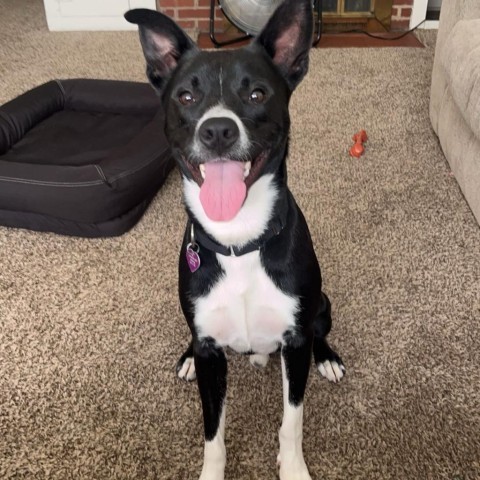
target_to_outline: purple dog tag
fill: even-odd
[[[193,273],[199,269],[201,263],[200,258],[198,252],[199,247],[196,243],[193,247],[191,243],[187,245],[186,252],[186,259],[189,267],[192,273]],[[194,250],[194,246],[195,246],[198,250]]]

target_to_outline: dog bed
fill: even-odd
[[[86,237],[117,236],[130,229],[140,218],[173,167],[173,161],[163,130],[164,115],[159,100],[150,86],[142,83],[102,80],[74,79],[51,81],[29,91],[0,107],[0,225]]]

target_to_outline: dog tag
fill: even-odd
[[[187,246],[186,251],[186,259],[189,267],[192,273],[193,273],[199,269],[201,263],[200,261],[200,257],[198,253],[199,249],[198,245],[196,244],[189,243]]]

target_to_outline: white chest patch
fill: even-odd
[[[272,353],[282,341],[284,333],[295,325],[295,315],[298,309],[298,299],[290,296],[278,289],[266,273],[261,263],[259,251],[255,251],[239,257],[228,257],[217,254],[217,259],[226,273],[206,296],[195,301],[195,323],[200,337],[213,337],[222,348],[228,346],[239,352],[251,351],[262,354]]]
[[[228,247],[232,245],[235,245],[240,247],[257,238],[264,232],[273,213],[273,207],[278,194],[276,187],[274,185],[272,174],[266,174],[258,179],[250,188],[246,199],[242,207],[236,216],[232,220],[224,222],[216,222],[209,219],[206,214],[200,202],[199,197],[200,188],[194,181],[183,178],[184,188],[184,195],[185,201],[208,234],[212,235],[217,241]]]

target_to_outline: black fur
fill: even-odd
[[[285,332],[281,346],[289,385],[289,403],[299,405],[303,400],[312,354],[317,365],[331,359],[344,367],[339,357],[329,346],[326,339],[331,327],[330,301],[322,291],[321,274],[306,221],[287,186],[286,163],[290,122],[288,107],[291,93],[308,71],[308,54],[313,34],[312,3],[308,0],[287,0],[280,7],[257,38],[248,46],[238,50],[214,52],[199,51],[177,25],[160,13],[138,10],[127,13],[127,20],[139,24],[140,38],[147,62],[147,74],[152,84],[161,93],[166,113],[166,133],[183,176],[198,182],[198,165],[218,157],[218,148],[223,149],[222,155],[232,160],[243,161],[230,146],[231,141],[207,150],[200,157],[191,148],[197,123],[202,114],[221,101],[242,120],[251,140],[247,157],[256,160],[261,166],[256,176],[272,173],[278,192],[273,223],[281,217],[281,230],[250,241],[259,241],[261,263],[266,273],[279,289],[300,301],[295,328]],[[202,249],[202,267],[193,274],[189,270],[185,255],[190,238],[190,224],[203,231],[198,219],[187,207],[189,221],[181,249],[179,264],[179,293],[181,306],[192,335],[192,341],[176,366],[178,372],[186,359],[193,356],[203,409],[206,440],[212,440],[217,432],[226,392],[227,362],[223,351],[213,338],[199,338],[195,325],[195,300],[206,296],[215,285],[222,280],[224,273],[214,251]],[[259,89],[265,94],[265,102],[250,102],[251,92]],[[221,96],[218,91],[219,72],[226,80]],[[189,101],[187,105],[181,98],[186,91]]]

